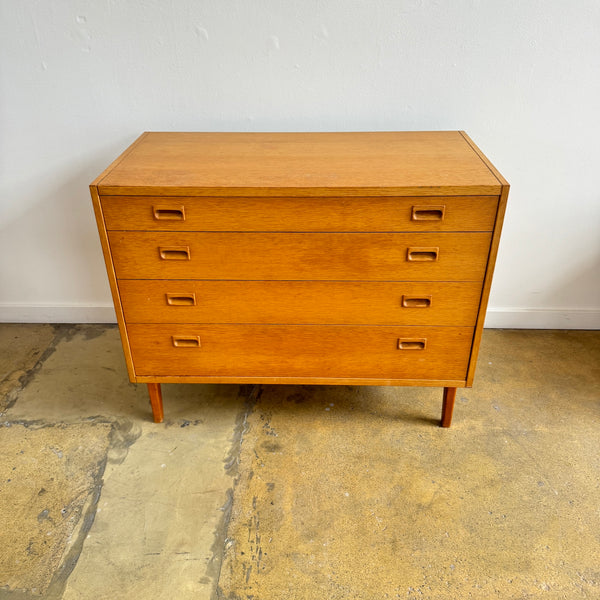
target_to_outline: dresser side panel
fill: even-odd
[[[498,251],[506,207],[509,190],[509,185],[504,185],[499,200],[496,221],[491,243],[479,310],[475,329],[474,338],[467,375],[467,387],[471,387],[473,382],[486,313],[492,282],[496,259]]]
[[[120,297],[112,256],[97,186],[91,184],[90,191],[97,225],[107,272],[112,297],[115,310],[129,378],[132,382],[135,381],[135,371],[122,307]]]
[[[488,302],[490,293],[497,254],[507,201],[508,194],[510,186],[506,180],[481,150],[464,131],[460,131],[461,135],[502,186],[500,194],[498,208],[486,271],[477,322],[475,330],[474,341],[468,369],[467,382],[467,387],[471,387],[473,382]]]

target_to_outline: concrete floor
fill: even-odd
[[[442,390],[421,388],[198,385],[164,385],[165,424],[152,424],[145,386],[128,384],[118,333],[114,326],[0,325],[0,598],[98,599],[382,599],[386,598],[477,599],[551,599],[600,598],[600,332],[485,331],[474,388],[458,392],[453,427],[446,431],[438,427]]]

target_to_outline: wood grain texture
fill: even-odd
[[[117,276],[123,279],[210,279],[259,280],[381,280],[441,281],[448,280],[481,281],[484,276],[491,233],[416,233],[412,234],[380,233],[224,233],[108,232]],[[439,247],[439,258],[434,261],[408,261],[407,256],[408,247]],[[161,260],[160,249],[176,246],[190,247],[190,260]]]
[[[474,336],[474,342],[469,364],[469,369],[467,379],[467,385],[470,387],[473,383],[479,349],[486,313],[493,277],[496,260],[499,247],[502,228],[506,209],[509,190],[509,185],[503,187],[502,193],[499,201],[497,214],[483,286],[482,294]]]
[[[246,323],[341,324],[475,326],[481,293],[481,282],[409,282],[263,281],[120,280],[119,285],[125,317],[128,323]],[[429,306],[420,307],[418,300],[429,297]]]
[[[294,377],[341,377],[406,379],[410,378],[465,379],[473,333],[473,328],[445,327],[403,327],[268,325],[184,325],[129,324],[128,331],[137,374],[149,376],[174,375],[187,376]],[[398,339],[415,337],[427,339],[425,350],[398,350]],[[197,348],[178,348],[173,345],[173,336],[199,336],[202,345]]]
[[[441,421],[440,426],[446,428],[450,427],[452,420],[453,412],[455,403],[456,393],[456,387],[445,387],[443,394],[443,400]]]
[[[258,384],[281,385],[343,385],[352,386],[356,385],[387,386],[438,387],[457,387],[464,388],[466,384],[464,379],[456,380],[420,379],[364,378],[320,377],[268,377],[216,376],[136,376],[134,382],[143,384],[152,383],[197,384]]]
[[[162,416],[160,382],[333,384],[346,385],[420,385],[445,387],[442,425],[449,426],[456,388],[472,385],[508,192],[506,180],[464,132],[281,133],[144,133],[92,183],[91,192],[131,381],[148,383],[155,419]]]
[[[99,182],[103,180],[106,176],[109,173],[121,162],[130,154],[131,154],[136,147],[148,136],[148,132],[144,132],[109,165],[89,186],[96,188],[96,193],[98,193],[97,188]]]
[[[474,342],[471,355],[467,380],[467,384],[470,388],[473,382],[479,349],[492,282],[493,276],[507,204],[508,195],[510,187],[506,179],[500,174],[498,170],[464,131],[460,133],[480,159],[494,175],[502,185],[494,228],[494,230],[486,272],[477,322],[474,337]]]
[[[98,184],[101,195],[121,194],[262,196],[267,195],[330,195],[338,190],[340,195],[499,195],[501,183],[481,161],[462,135],[455,131],[442,132],[275,133],[147,133],[124,160],[115,165],[99,179]]]
[[[134,381],[135,375],[135,371],[125,323],[125,319],[121,305],[119,292],[110,246],[106,229],[101,205],[97,189],[94,185],[90,185],[90,190],[96,222],[98,230],[109,282],[112,297],[115,309],[123,349],[125,357],[128,374],[131,381]]]
[[[159,383],[148,383],[147,385],[153,416],[153,420],[155,423],[159,423],[163,422],[164,416],[163,405],[162,392],[161,387]]]
[[[293,198],[183,197],[107,196],[101,199],[108,230],[171,231],[257,231],[358,232],[488,231],[493,229],[498,200],[496,196],[421,197],[329,198]],[[445,206],[442,220],[413,220],[413,207],[423,208]],[[155,206],[162,210],[165,218],[155,218]],[[177,213],[168,215],[168,208]]]
[[[509,188],[509,183],[501,174],[498,170],[484,154],[468,135],[464,130],[459,132],[490,171],[502,185],[502,189]]]

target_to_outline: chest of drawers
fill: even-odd
[[[456,387],[471,387],[509,186],[464,132],[376,132],[358,133],[145,133],[97,178],[90,187],[130,380],[147,383],[155,422],[163,421],[161,383],[181,382],[443,386],[442,426],[450,426]]]

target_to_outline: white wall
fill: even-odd
[[[600,2],[596,0],[452,0],[170,0],[0,0],[0,321],[106,321],[114,318],[87,186],[104,167],[144,130],[404,130],[465,129],[512,184],[487,324],[493,326],[578,328],[600,326],[600,187],[597,182],[600,162]]]

